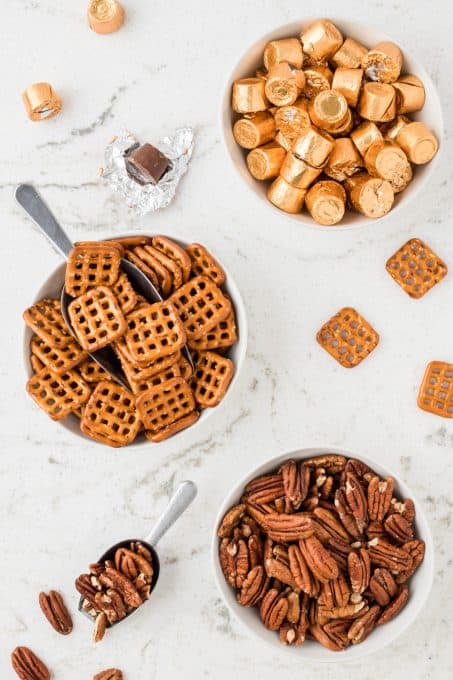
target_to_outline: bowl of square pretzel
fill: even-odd
[[[97,242],[76,243],[66,264],[58,267],[49,277],[39,291],[33,304],[25,311],[24,358],[28,378],[27,392],[47,415],[74,433],[113,447],[150,442],[157,443],[204,421],[225,396],[237,378],[245,355],[247,336],[245,311],[238,288],[224,268],[205,247],[197,243],[187,244],[165,236],[141,236],[133,235]],[[125,258],[137,266],[152,282],[162,300],[149,302],[136,292],[121,267],[121,258]],[[123,385],[117,382],[89,355],[99,350],[108,352],[123,378]],[[63,317],[60,296],[63,287],[71,300],[67,309],[72,334]]]
[[[303,449],[273,458],[248,474],[228,493],[219,510],[212,541],[212,562],[217,585],[229,609],[253,634],[282,652],[309,661],[353,660],[377,651],[390,643],[414,621],[429,596],[433,580],[434,554],[429,526],[420,505],[402,479],[374,461],[333,447]]]

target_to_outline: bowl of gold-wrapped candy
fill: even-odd
[[[69,254],[67,263],[59,266],[47,279],[37,294],[34,302],[24,313],[24,361],[28,379],[26,389],[34,401],[48,416],[76,434],[113,447],[163,441],[203,422],[229,392],[239,373],[245,354],[247,336],[245,311],[238,288],[221,263],[200,243],[187,244],[165,236],[147,236],[131,235],[103,241],[76,243]],[[132,285],[124,261],[135,265],[153,285],[158,300],[144,299],[145,292]]]
[[[436,88],[424,68],[409,54],[379,30],[353,21],[321,19],[308,19],[282,26],[261,38],[242,57],[229,77],[221,108],[221,123],[225,145],[235,168],[257,196],[282,213],[302,223],[319,228],[356,228],[406,205],[427,182],[433,170],[443,134],[442,110]]]

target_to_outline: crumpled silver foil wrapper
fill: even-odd
[[[126,130],[122,130],[105,149],[105,165],[102,176],[112,189],[120,194],[130,208],[138,215],[144,215],[149,212],[165,208],[173,199],[180,180],[187,170],[194,146],[194,133],[192,127],[184,127],[176,130],[172,136],[167,136],[154,145],[173,163],[171,167],[156,185],[151,184],[141,185],[134,180],[130,178],[126,170],[124,155],[125,151],[138,142],[135,136]]]

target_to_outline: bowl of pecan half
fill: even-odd
[[[278,648],[312,661],[332,661],[356,659],[381,649],[391,642],[413,622],[429,595],[433,578],[433,547],[429,526],[421,507],[402,479],[372,460],[339,449],[310,448],[297,451],[271,459],[242,479],[227,496],[219,510],[212,546],[213,565],[218,586],[226,603],[236,617],[257,636]]]

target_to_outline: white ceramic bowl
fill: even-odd
[[[284,25],[263,36],[248,49],[233,69],[227,81],[220,111],[220,122],[227,153],[236,170],[258,199],[265,201],[270,210],[281,217],[292,220],[319,230],[337,231],[341,229],[355,228],[376,223],[376,219],[367,218],[360,214],[347,210],[341,223],[332,228],[316,224],[307,211],[297,214],[290,214],[278,209],[267,199],[266,194],[269,183],[255,180],[248,171],[245,160],[247,152],[235,142],[232,132],[232,126],[239,116],[231,110],[231,96],[232,84],[236,79],[253,75],[258,67],[262,67],[264,46],[270,41],[287,37],[298,36],[301,30],[320,17],[312,17]],[[410,73],[418,76],[424,84],[426,92],[426,101],[423,110],[409,116],[415,120],[422,120],[436,135],[442,149],[443,127],[442,110],[438,94],[432,81],[425,69],[405,48],[399,41],[394,41],[400,45],[404,56],[403,73]],[[344,36],[353,38],[370,48],[379,42],[392,39],[380,30],[366,24],[329,17],[340,30]],[[392,209],[387,215],[395,215],[395,211],[407,206],[421,189],[425,188],[439,158],[440,150],[431,162],[422,166],[414,166],[414,178],[404,192],[397,195]]]
[[[215,253],[215,257],[225,271],[226,279],[223,288],[230,298],[235,310],[238,332],[238,340],[226,355],[232,359],[235,367],[234,375],[224,399],[220,405],[215,408],[203,409],[197,422],[188,429],[192,431],[206,421],[216,409],[221,408],[232,392],[241,370],[246,352],[248,331],[246,313],[242,297],[236,284],[226,268]],[[31,304],[45,297],[59,298],[65,275],[65,264],[61,263],[48,277],[38,291]],[[28,379],[32,374],[32,368],[30,362],[30,343],[33,333],[28,327],[24,325],[23,346],[23,354],[25,371]],[[76,416],[71,415],[66,418],[56,422],[55,427],[59,424],[74,434],[87,440],[93,442],[93,440],[86,436],[80,429],[79,421]],[[129,444],[128,448],[148,444],[152,446],[156,446],[141,435],[139,435],[133,444]],[[184,437],[186,429],[173,436],[174,439]],[[184,247],[189,245],[169,235],[177,243]],[[111,238],[126,236],[117,234]],[[43,411],[42,416],[47,417]],[[97,441],[93,443],[100,445]]]
[[[382,467],[379,463],[366,457],[335,447],[325,448],[306,448],[284,454],[269,460],[250,472],[237,483],[221,504],[214,529],[211,550],[215,579],[226,604],[234,616],[238,619],[256,636],[284,655],[291,656],[301,661],[332,662],[356,660],[382,649],[389,644],[413,622],[419,613],[428,597],[432,586],[434,567],[434,550],[429,526],[422,508],[412,492],[400,478],[387,468]],[[413,499],[416,509],[416,537],[425,541],[426,551],[424,560],[410,581],[410,599],[398,616],[387,624],[376,628],[363,643],[349,647],[342,652],[332,652],[314,641],[307,641],[299,647],[285,646],[280,642],[277,633],[267,630],[262,623],[256,608],[247,608],[238,604],[234,590],[227,584],[221,569],[218,556],[219,540],[217,536],[217,529],[226,511],[240,500],[245,485],[254,478],[277,469],[283,462],[289,459],[299,460],[326,453],[335,453],[362,460],[383,477],[390,475],[395,479],[395,496]]]

